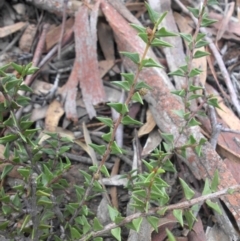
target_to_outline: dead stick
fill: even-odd
[[[39,62],[42,55],[43,50],[45,45],[46,36],[49,26],[49,24],[44,24],[43,26],[43,30],[41,35],[36,49],[34,55],[32,63],[33,66],[37,67]],[[25,84],[29,86],[32,83],[33,79],[33,75],[28,75],[25,80]]]

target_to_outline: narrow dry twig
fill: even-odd
[[[34,56],[32,61],[32,65],[36,67],[37,67],[39,62],[45,45],[46,37],[47,32],[50,25],[48,24],[44,24],[42,33],[38,42],[37,48],[36,48]],[[25,80],[25,84],[29,86],[32,83],[33,79],[33,75],[28,75]]]

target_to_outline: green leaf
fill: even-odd
[[[10,155],[10,150],[9,143],[6,143],[5,150],[4,148],[4,153],[3,154],[6,159],[9,159]]]
[[[218,5],[220,3],[216,0],[208,0],[207,3],[207,5],[212,6],[214,5]]]
[[[24,67],[13,62],[11,64],[14,69],[19,73],[21,74]]]
[[[30,221],[31,217],[30,215],[26,215],[24,218],[24,220],[21,226],[20,231],[21,232],[26,226]]]
[[[136,30],[137,30],[138,33],[143,32],[141,33],[146,32],[146,28],[136,24],[130,24],[130,26],[131,26]]]
[[[176,71],[171,71],[173,72],[168,73],[168,75],[177,76],[185,77],[186,73],[181,69],[177,69]],[[182,91],[184,90],[179,90]]]
[[[91,146],[98,154],[103,155],[104,154],[106,150],[106,146],[104,145],[97,145],[92,143],[88,145]]]
[[[157,23],[158,20],[160,16],[160,14],[152,9],[150,5],[146,2],[145,1],[145,6],[147,9],[149,16],[150,19],[153,24]]]
[[[118,228],[111,229],[111,234],[119,241],[121,241],[121,228],[120,227],[116,227]]]
[[[19,86],[19,90],[22,90],[27,92],[31,92],[32,94],[33,91],[30,87],[24,84],[22,84]]]
[[[71,239],[74,240],[82,238],[81,237],[81,235],[78,230],[74,227],[72,227],[70,226]]]
[[[208,52],[197,50],[194,55],[193,58],[195,59],[200,58],[205,56],[209,56],[211,54]]]
[[[198,86],[190,85],[189,90],[191,92],[193,92],[198,90],[202,90],[205,89],[200,86]]]
[[[129,83],[130,86],[132,86],[134,82],[134,77],[135,77],[133,73],[121,73],[121,76],[123,76],[125,80]]]
[[[97,237],[92,239],[94,240],[92,241],[103,241],[103,238],[101,237]]]
[[[164,12],[160,15],[160,16],[157,21],[156,25],[157,29],[158,27],[162,21],[166,16],[168,12],[166,11]]]
[[[202,27],[206,27],[212,24],[217,22],[218,21],[214,19],[210,19],[206,17],[205,16],[202,20],[201,25]]]
[[[185,210],[184,213],[184,215],[187,221],[188,227],[190,230],[192,229],[193,225],[196,220],[196,219],[191,210]]]
[[[5,222],[1,222],[0,225],[0,230],[6,230],[10,221],[3,221]]]
[[[193,77],[198,75],[202,73],[203,71],[201,69],[197,68],[193,68],[190,72],[189,75],[189,77]]]
[[[150,163],[145,161],[146,160],[142,160],[142,161],[148,169],[149,172],[152,172],[153,168],[153,167]]]
[[[106,142],[110,142],[111,140],[112,133],[113,129],[111,128],[110,132],[102,135],[102,139],[106,141]]]
[[[40,69],[37,67],[32,67],[28,69],[26,74],[29,75],[33,74],[38,70]]]
[[[39,205],[48,206],[52,206],[52,202],[49,198],[45,196],[42,196],[38,199],[37,204]]]
[[[99,121],[110,127],[114,126],[113,125],[113,122],[111,118],[96,117]]]
[[[29,97],[25,96],[19,96],[17,97],[16,98],[16,103],[21,106],[25,106],[28,105],[31,100]]]
[[[17,89],[19,85],[20,85],[22,81],[17,79],[16,80],[12,80],[6,83],[5,87],[7,91],[9,91],[13,89]]]
[[[123,115],[129,112],[128,106],[126,104],[120,103],[107,103],[107,105],[111,107],[117,111],[119,113]]]
[[[26,180],[28,180],[28,179],[30,175],[30,169],[24,168],[18,168],[18,170],[17,170],[21,176],[24,176],[22,177]]]
[[[156,62],[151,58],[147,59],[144,59],[142,62],[142,66],[147,68],[150,67],[154,67],[163,68],[163,66]]]
[[[208,45],[210,43],[204,40],[201,40],[197,42],[195,46],[195,49],[203,47]]]
[[[168,158],[163,164],[163,166],[162,166],[164,170],[170,172],[174,172],[175,174],[176,170],[174,166],[172,163]]]
[[[128,115],[124,117],[123,118],[121,122],[123,125],[131,125],[129,124],[138,125],[142,125],[142,123],[136,120],[135,120]]]
[[[80,169],[79,168],[79,172],[84,176],[86,182],[89,183],[90,183],[92,176],[90,175],[86,172]]]
[[[159,222],[159,218],[158,218],[154,216],[149,216],[148,215],[147,220],[152,227],[153,227],[156,232],[158,232],[158,228],[159,224],[158,226]]]
[[[116,141],[114,141],[111,146],[111,153],[114,154],[123,154],[122,149],[117,145]]]
[[[5,143],[14,141],[19,138],[18,137],[18,136],[14,134],[10,134],[5,136],[1,138],[0,139],[0,144],[5,144]]]
[[[51,172],[53,171],[50,171],[46,164],[43,164],[43,173],[46,177],[48,183],[52,181],[54,177],[53,173]]]
[[[213,193],[212,192],[210,188],[209,180],[210,179],[206,178],[203,191],[202,190],[202,195],[205,195]]]
[[[4,215],[8,215],[12,213],[13,211],[11,207],[9,206],[4,205],[3,207],[2,205],[2,211]]]
[[[154,41],[151,42],[151,46],[166,47],[172,47],[174,46],[169,43],[165,41],[163,41],[159,39],[156,38],[152,40]]]
[[[189,137],[187,144],[193,145],[197,143],[197,142],[193,135],[191,134]]]
[[[222,214],[222,212],[218,204],[213,202],[210,200],[206,200],[206,204],[211,208],[220,214]]]
[[[136,92],[135,92],[131,99],[140,103],[143,105],[143,101],[141,96],[138,91]]]
[[[115,208],[114,208],[109,205],[108,206],[108,207],[110,219],[114,222],[117,216],[119,216],[119,211]]]
[[[208,98],[207,103],[212,106],[222,110],[223,109],[219,106],[218,101],[219,100],[215,97],[210,97],[212,98]]]
[[[166,228],[166,232],[168,237],[168,241],[176,241],[176,240],[173,234],[167,229]]]
[[[182,110],[173,110],[173,112],[177,115],[182,118],[184,118],[184,114],[185,114],[184,110],[180,109]]]
[[[13,167],[13,165],[8,165],[4,166],[1,176],[1,180],[2,180],[12,171]]]
[[[163,132],[160,133],[164,140],[168,143],[172,144],[174,140],[174,136],[172,134],[168,133],[161,133]]]
[[[194,148],[198,156],[201,157],[202,153],[202,145],[199,145]]]
[[[198,126],[202,124],[199,122],[194,118],[193,118],[189,121],[188,126],[190,127],[194,126]]]
[[[139,232],[141,225],[141,224],[143,220],[143,219],[144,218],[140,217],[135,219],[132,221],[132,223],[134,227],[136,232]]]
[[[201,138],[199,142],[199,145],[202,145],[206,143],[208,141],[204,138]]]
[[[183,227],[183,213],[182,209],[174,209],[173,212],[174,217],[175,217],[182,227]]]
[[[130,83],[127,81],[112,81],[111,83],[116,86],[121,88],[122,89],[126,91],[129,91],[131,87]]]
[[[105,165],[102,165],[101,170],[100,168],[101,173],[103,173],[106,177],[110,177],[110,175]]]
[[[195,16],[193,17],[199,18],[199,14],[200,14],[199,8],[195,8],[187,7],[190,12]]]
[[[185,198],[188,200],[190,200],[192,197],[193,199],[193,197],[195,193],[188,185],[183,179],[179,178],[181,186],[182,186],[184,193]]]
[[[201,40],[202,39],[207,35],[203,33],[198,33],[197,37],[196,38],[196,42]]]
[[[147,45],[149,41],[149,38],[147,34],[148,33],[139,33],[138,35]]]
[[[147,83],[143,81],[140,81],[136,84],[135,89],[136,90],[138,90],[144,88],[149,90],[153,90],[152,89]]]
[[[21,130],[25,130],[31,127],[33,123],[32,121],[22,121],[21,120],[20,125]]]
[[[179,33],[182,38],[188,43],[191,43],[193,41],[192,36],[191,34]]]
[[[220,184],[218,170],[215,170],[211,185],[211,190],[214,192],[216,192],[218,188],[219,182]]]
[[[140,60],[139,54],[137,53],[124,52],[120,52],[121,54],[127,57],[132,60],[135,64],[139,64]]]
[[[158,37],[172,37],[177,36],[179,35],[173,32],[168,31],[165,27],[161,27],[157,32],[156,30],[155,36]]]
[[[36,192],[36,196],[44,196],[49,197],[52,195],[48,193],[40,190],[39,190]]]

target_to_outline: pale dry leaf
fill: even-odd
[[[146,142],[144,146],[142,151],[141,156],[149,155],[156,147],[158,147],[162,140],[162,139],[158,131],[156,130],[154,130],[150,132]]]
[[[108,71],[112,69],[112,68],[115,64],[114,60],[103,60],[99,61],[99,70],[100,78],[103,78]]]
[[[55,132],[58,125],[60,119],[64,113],[64,110],[61,104],[58,100],[53,100],[51,104],[49,106],[46,114],[45,123],[45,128],[46,130],[51,132]]]
[[[115,60],[115,55],[114,42],[113,33],[109,25],[104,22],[100,20],[98,23],[98,40],[101,47],[101,49],[106,60]]]
[[[146,123],[142,126],[141,127],[138,132],[138,137],[140,137],[144,135],[148,134],[153,130],[156,125],[155,121],[152,114],[150,110],[148,108],[147,112],[147,116]]]
[[[30,120],[34,122],[41,119],[45,118],[48,108],[48,105],[38,108],[34,108],[31,113]]]
[[[0,28],[0,38],[3,38],[8,36],[24,28],[27,24],[26,22],[20,22],[16,23],[12,25]]]
[[[32,24],[28,25],[26,29],[24,31],[20,39],[19,40],[19,48],[24,52],[29,53],[31,50],[32,45],[35,38],[35,37],[37,30],[37,26],[35,24]]]
[[[93,165],[98,165],[97,158],[95,153],[92,147],[91,147],[88,145],[92,143],[90,135],[87,128],[85,124],[85,122],[83,122],[83,130],[85,142],[87,146],[87,152],[91,158],[93,163]]]
[[[49,51],[53,46],[59,42],[59,39],[61,34],[62,24],[58,25],[60,26],[55,26],[49,30],[46,36],[46,50]],[[74,24],[74,18],[68,18],[70,19],[66,20],[64,32],[64,34],[66,34],[70,31]]]
[[[232,14],[233,14],[234,8],[235,3],[233,2],[229,3],[228,3],[226,7],[226,12],[224,17],[221,22],[220,27],[218,30],[216,38],[216,42],[221,39],[227,29],[228,25],[229,21],[230,22]]]
[[[217,97],[219,104],[219,105],[222,110],[221,110],[218,108],[216,108],[216,110],[218,114],[231,129],[240,131],[240,124],[239,119],[234,113],[234,112],[225,105],[223,100],[222,98],[216,90],[211,86],[207,84],[206,85],[206,89],[208,94],[212,94]]]

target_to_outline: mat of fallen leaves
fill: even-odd
[[[136,31],[130,27],[129,22],[148,26],[149,22],[143,1],[131,0],[115,0],[75,1],[49,0],[7,1],[1,0],[0,37],[0,65],[13,61],[23,64],[31,62],[40,69],[37,73],[25,79],[25,83],[33,88],[32,101],[31,105],[23,109],[21,113],[31,113],[31,120],[43,130],[38,134],[44,139],[43,131],[51,131],[70,138],[76,142],[74,148],[67,154],[74,166],[64,175],[72,186],[76,183],[81,184],[82,178],[76,170],[80,168],[85,170],[93,163],[101,160],[87,144],[92,142],[99,144],[102,140],[98,137],[105,132],[104,126],[95,119],[96,116],[114,116],[113,111],[106,106],[106,102],[118,102],[124,100],[124,95],[111,85],[111,81],[119,79],[122,71],[134,72],[137,68],[133,63],[119,55],[119,51],[125,51],[143,53],[144,43],[137,35]],[[200,117],[201,126],[189,129],[197,140],[204,136],[210,140],[214,126],[219,122],[224,127],[217,141],[216,150],[209,142],[203,147],[203,157],[198,157],[192,150],[188,151],[186,160],[177,156],[173,161],[179,171],[178,175],[194,186],[196,191],[201,192],[199,184],[207,178],[211,179],[215,170],[219,169],[220,181],[219,190],[240,183],[239,173],[240,167],[240,124],[239,119],[240,111],[239,98],[240,94],[239,69],[240,13],[240,1],[228,3],[222,1],[221,7],[209,8],[209,17],[219,20],[210,28],[201,28],[202,33],[208,33],[209,46],[207,50],[211,52],[211,56],[196,60],[193,65],[204,70],[197,81],[202,85],[207,93],[217,95],[221,109],[216,110],[216,122],[212,123],[209,117]],[[134,103],[130,109],[130,115],[145,124],[135,132],[131,127],[119,130],[116,139],[120,146],[130,151],[126,156],[113,156],[106,165],[112,172],[110,180],[103,180],[108,188],[114,205],[125,214],[129,196],[123,189],[124,184],[114,177],[132,169],[132,160],[137,156],[146,158],[162,141],[158,131],[171,133],[177,138],[181,120],[171,111],[183,109],[181,101],[171,94],[172,90],[185,87],[185,79],[181,77],[168,78],[167,73],[175,70],[185,62],[185,44],[180,37],[167,39],[173,48],[156,48],[149,51],[148,56],[161,63],[166,69],[151,68],[143,71],[139,77],[154,89],[146,94],[144,107]],[[180,230],[179,240],[227,240],[223,230],[229,229],[226,219],[238,235],[240,231],[240,193],[228,195],[221,199],[221,204],[224,208],[226,214],[208,219],[209,214],[207,210],[203,210],[193,228],[185,237],[184,230]],[[195,25],[194,20],[188,15],[186,6],[197,6],[198,1],[177,0],[173,1],[148,0],[154,11],[160,12],[169,11],[162,24],[170,31],[192,33]],[[176,220],[169,214],[159,222],[159,234],[149,230],[127,240],[165,240],[162,230],[175,228]],[[4,185],[21,179],[15,167],[10,173]],[[169,181],[172,185],[172,199],[174,203],[177,190],[176,177],[171,177]],[[99,198],[91,208],[97,213],[101,213],[103,206]],[[187,137],[182,134],[180,144],[186,143]],[[71,188],[68,189],[69,198],[75,199]],[[0,158],[3,159],[4,146],[0,146]],[[0,163],[0,170],[4,169],[5,163]]]

